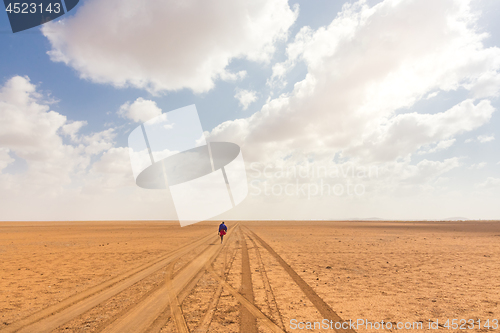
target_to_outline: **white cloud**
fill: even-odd
[[[233,58],[245,58],[253,61],[268,62],[275,50],[276,41],[285,39],[289,28],[297,18],[298,8],[291,10],[286,0],[258,0],[254,1],[234,0],[213,1],[205,0],[195,0],[183,1],[181,5],[176,2],[157,0],[148,1],[147,6],[134,0],[89,0],[81,5],[74,16],[58,22],[51,22],[43,26],[42,31],[53,47],[49,54],[53,60],[64,62],[77,70],[82,77],[101,83],[110,83],[119,87],[129,85],[149,90],[153,92],[189,88],[196,92],[205,92],[212,88],[216,79],[235,80],[244,76],[246,72],[230,73],[225,69]]]
[[[448,140],[444,140],[437,143],[433,148],[426,151],[420,151],[419,154],[433,153],[439,151],[444,150],[452,146],[456,140],[457,139],[450,139]]]
[[[439,142],[436,147],[428,152],[433,152],[447,148],[452,145],[455,139],[450,139],[458,134],[475,129],[488,122],[494,110],[489,101],[485,100],[476,105],[470,100],[466,100],[444,112],[432,114],[406,113],[393,117],[375,131],[372,132],[370,136],[366,136],[367,142],[363,142],[359,145],[346,149],[346,154],[357,156],[361,155],[371,160],[389,161],[412,153],[424,145],[432,143]]]
[[[494,136],[495,135],[481,135],[477,137],[477,139],[480,143],[484,143],[493,141],[495,139]]]
[[[240,104],[243,108],[243,110],[246,110],[250,104],[251,104],[257,100],[257,95],[255,91],[243,90],[239,90],[235,95],[234,97],[238,100]]]
[[[77,141],[77,134],[83,126],[87,125],[87,121],[74,121],[70,123],[67,123],[61,127],[62,133],[69,136],[73,141]]]
[[[175,211],[167,192],[143,190],[135,185],[127,147],[114,147],[115,129],[111,128],[97,133],[80,134],[84,121],[68,121],[64,115],[50,110],[50,103],[26,77],[15,76],[0,86],[0,176],[1,220],[68,220],[111,219],[175,219]],[[11,172],[7,166],[18,161],[24,166]],[[70,144],[65,144],[64,136],[70,137]]]
[[[425,160],[421,161],[415,165],[411,165],[405,162],[394,164],[395,168],[391,174],[404,183],[411,184],[422,184],[436,179],[443,174],[461,165],[458,158],[454,157],[443,161],[437,161]]]
[[[475,169],[477,170],[482,169],[488,164],[485,162],[481,162],[479,163],[475,163],[470,166],[469,169]]]
[[[476,82],[469,86],[471,91],[474,98],[482,98],[490,96],[498,96],[500,92],[500,72],[492,70],[485,73],[478,78]]]
[[[472,138],[467,139],[463,142],[468,143],[469,143],[477,141],[480,143],[485,143],[489,142],[494,141],[495,138],[494,135],[478,135],[476,139]]]
[[[210,140],[231,141],[240,144],[246,163],[258,161],[265,164],[303,165],[309,163],[321,166],[328,161],[353,162],[362,165],[377,165],[381,176],[361,182],[367,188],[364,198],[347,198],[338,210],[379,211],[377,207],[384,207],[386,216],[396,216],[394,211],[400,211],[399,216],[419,215],[417,207],[441,203],[451,212],[458,202],[468,202],[469,196],[457,200],[439,180],[455,169],[459,173],[460,157],[411,164],[412,155],[423,149],[435,152],[451,147],[459,135],[479,128],[489,122],[495,110],[489,100],[465,99],[449,109],[432,109],[427,113],[411,112],[417,101],[430,97],[428,104],[437,92],[468,89],[486,72],[499,70],[500,48],[486,48],[481,44],[486,35],[475,30],[475,15],[470,10],[467,2],[450,0],[398,1],[387,0],[371,8],[364,2],[344,5],[344,9],[328,26],[313,30],[305,26],[287,48],[288,60],[273,66],[273,75],[267,83],[273,88],[286,81],[289,71],[301,61],[307,66],[306,78],[295,84],[293,90],[276,98],[270,98],[260,111],[245,119],[239,119],[221,124],[210,133]],[[277,211],[278,200],[264,195],[258,202],[260,208],[272,201],[272,207]],[[294,202],[310,215],[309,202]],[[282,198],[283,208],[293,211],[292,204],[286,205]],[[317,210],[324,209],[317,200]],[[340,216],[337,210],[332,216]],[[442,210],[429,208],[435,212]],[[413,199],[404,201],[407,196]]]
[[[499,188],[500,186],[500,178],[488,177],[485,182],[476,184],[476,187],[479,188]]]
[[[162,114],[162,110],[157,106],[156,102],[149,100],[144,100],[143,98],[139,98],[131,104],[128,102],[122,105],[117,113],[121,116],[132,120],[135,122],[145,122],[152,118],[156,117]]]
[[[287,61],[274,65],[270,85],[286,82],[291,69],[302,61],[308,70],[305,80],[296,83],[292,91],[269,100],[261,110],[250,117],[222,123],[209,134],[211,140],[239,142],[246,162],[281,163],[286,166],[361,163],[378,166],[379,176],[362,181],[367,190],[366,196],[338,201],[337,210],[327,217],[338,217],[339,211],[381,211],[385,217],[430,215],[448,205],[446,216],[468,216],[455,210],[497,212],[496,197],[480,197],[474,209],[470,203],[475,197],[464,192],[450,196],[443,184],[461,185],[452,172],[461,165],[459,157],[412,162],[413,154],[439,152],[452,146],[460,134],[475,130],[490,121],[494,110],[488,98],[497,94],[496,77],[499,67],[500,51],[497,47],[485,48],[481,41],[486,37],[475,28],[475,18],[466,1],[444,0],[397,1],[387,0],[373,7],[364,2],[345,5],[343,11],[329,25],[316,30],[304,27],[287,48]],[[235,15],[235,31],[228,29],[225,21],[214,24],[210,12],[206,21],[200,23],[214,25],[189,34],[195,37],[175,40],[175,36],[152,28],[174,25],[184,27],[178,19],[160,23],[155,14],[128,0],[117,6],[117,0],[102,2],[90,0],[81,6],[75,18],[45,26],[44,31],[53,45],[52,58],[64,61],[94,81],[136,86],[154,91],[187,87],[199,92],[209,90],[217,79],[236,80],[243,78],[246,72],[228,73],[225,66],[235,57],[268,62],[276,40],[286,35],[285,16],[295,17],[284,1],[265,2],[263,12],[250,11],[249,20],[258,17],[268,22],[269,6],[280,3],[281,9],[274,11],[273,29],[255,24]],[[60,205],[70,196],[73,216],[84,207],[95,207],[101,216],[141,218],[162,216],[157,206],[145,213],[139,204],[157,202],[168,203],[160,192],[143,190],[134,185],[126,148],[113,147],[114,129],[88,135],[80,134],[85,123],[68,121],[65,116],[50,110],[50,106],[27,79],[16,77],[5,84],[0,102],[0,170],[19,158],[27,160],[28,170],[20,175],[0,173],[1,198],[8,197],[18,188],[18,201],[40,189],[39,193],[60,196],[52,204]],[[249,216],[256,211],[268,217],[310,218],[315,214],[322,218],[331,211],[332,198],[326,198],[314,211],[308,202],[283,198],[283,206],[277,207],[269,197],[248,198]],[[435,93],[466,88],[471,96],[451,108],[420,113],[413,112],[411,108],[417,101],[428,98],[431,104]],[[139,100],[123,105],[122,116],[141,122],[159,111],[132,111],[134,103],[149,101]],[[489,186],[498,185],[498,179],[491,177],[477,189],[479,193]],[[137,26],[145,14],[153,16],[150,24]],[[93,11],[100,7],[119,8],[118,12]],[[10,216],[16,216],[16,206],[6,203]],[[152,8],[166,8],[171,4],[154,2]],[[121,14],[129,9],[129,28]],[[230,4],[229,12],[241,5],[239,0]],[[51,209],[41,205],[49,202],[39,200],[39,211]],[[155,38],[166,42],[153,48]],[[63,143],[64,135],[72,139],[70,145]],[[268,42],[252,40],[257,34]],[[181,29],[179,36],[184,37],[189,33]],[[147,31],[152,38],[140,39]],[[404,201],[405,196],[419,197]],[[483,162],[472,164],[479,169]],[[490,76],[492,84],[484,85]],[[468,172],[464,167],[455,172]]]
[[[85,152],[90,155],[95,155],[105,151],[109,149],[113,146],[113,141],[116,135],[115,130],[112,128],[96,133],[95,133],[82,137],[81,142],[85,143]]]
[[[425,99],[430,99],[438,95],[439,92],[435,91],[437,92],[433,92],[428,94]]]
[[[404,1],[387,0],[372,7],[363,2],[344,5],[343,10],[329,25],[314,31],[307,27],[303,28],[287,48],[288,59],[280,65],[275,65],[274,80],[285,77],[287,70],[302,60],[309,69],[305,79],[295,84],[293,91],[268,101],[260,111],[247,118],[223,123],[211,132],[212,139],[234,141],[242,145],[247,159],[254,160],[265,158],[270,160],[295,154],[305,157],[330,158],[336,153],[345,158],[363,159],[373,161],[389,161],[407,156],[426,146],[436,145],[436,151],[451,143],[457,135],[478,128],[489,121],[494,110],[489,100],[466,100],[447,110],[425,114],[401,112],[410,109],[418,101],[437,91],[448,91],[466,87],[486,73],[499,68],[500,48],[484,48],[481,41],[487,36],[476,31],[474,26],[476,18],[465,1],[443,0]],[[405,21],[401,17],[412,18]]]
[[[9,153],[10,151],[9,149],[4,147],[0,147],[0,172],[4,169],[11,163],[15,161],[10,155]]]
[[[378,201],[381,197],[387,205],[396,205],[397,200],[403,198],[419,198],[419,200],[425,197],[435,198],[449,193],[449,180],[454,178],[447,176],[449,172],[458,168],[462,165],[458,156],[440,161],[424,159],[416,164],[412,164],[409,158],[401,161],[387,162],[379,164],[379,172],[380,176],[364,183],[367,189],[367,193],[365,196],[373,201]],[[409,209],[415,214],[415,207]]]
[[[32,195],[38,193],[49,196],[64,192],[64,188],[71,184],[73,175],[81,173],[89,166],[91,157],[111,147],[115,134],[113,129],[87,135],[78,135],[78,132],[85,122],[68,122],[65,116],[50,110],[49,104],[37,90],[27,77],[15,76],[8,80],[0,89],[0,151],[4,153],[0,157],[4,165],[13,161],[5,156],[6,151],[25,161],[28,169],[22,173],[12,175],[4,173],[0,175],[0,189],[11,189],[25,195]],[[61,134],[70,136],[75,145],[69,145],[64,143]]]
[[[36,87],[25,77],[15,76],[6,82],[4,86],[0,88],[0,145],[10,149],[20,157],[29,160],[43,160],[49,158],[55,154],[52,148],[62,145],[61,138],[55,134],[62,126],[66,124],[66,117],[56,112],[50,110],[49,105],[42,100],[40,95],[36,91]]]
[[[247,72],[243,70],[236,73],[231,73],[226,71],[220,74],[220,78],[224,81],[235,81],[240,80],[246,77],[247,76]]]
[[[100,159],[92,165],[90,172],[90,176],[93,177],[92,181],[87,183],[84,189],[84,193],[93,193],[91,194],[101,193],[102,191],[113,192],[127,186],[134,186],[134,180],[132,176],[130,162],[129,151],[128,147],[114,147],[104,152]]]

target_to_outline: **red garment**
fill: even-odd
[[[221,234],[219,235],[223,235],[221,236],[226,235],[226,231],[225,230],[221,230],[219,233]]]

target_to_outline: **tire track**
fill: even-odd
[[[168,283],[171,278],[176,275],[178,271],[187,266],[194,258],[194,257],[183,264],[182,268],[178,270],[174,274],[174,267],[178,264],[180,260],[176,260],[167,266],[165,270],[165,276],[162,282],[156,287],[149,291],[138,300],[132,304],[124,308],[118,313],[109,319],[103,324],[99,326],[95,333],[99,333],[106,329],[107,326],[112,325],[113,322],[124,315],[139,303],[143,301],[159,289],[166,283]],[[154,322],[147,332],[159,332],[163,326],[165,326],[171,315],[170,308],[169,306],[160,316],[156,318]],[[206,248],[210,246],[209,244],[205,244],[201,250],[195,248],[196,252],[195,257],[202,253]],[[186,296],[181,293],[178,298],[181,303],[182,299]],[[194,287],[194,285],[189,284],[188,288]]]
[[[207,265],[207,269],[219,282],[221,284],[243,305],[249,310],[254,317],[261,319],[263,324],[264,324],[275,333],[287,333],[277,325],[269,318],[263,313],[253,304],[244,297],[235,289],[214,271],[212,267],[208,266]]]
[[[182,290],[186,288],[189,284],[206,265],[211,263],[220,252],[222,248],[216,241],[211,243],[205,251],[195,258],[172,279],[171,282],[167,283],[146,299],[138,304],[103,330],[106,333],[136,333],[148,331],[151,326],[155,324],[155,320],[164,313],[167,307],[172,306],[169,300],[174,295],[177,297]],[[228,239],[237,226],[229,230],[227,237]]]
[[[250,263],[248,249],[245,236],[241,230],[240,231],[239,235],[242,251],[242,263],[241,286],[240,292],[243,297],[253,304],[254,302],[253,286],[252,281]],[[240,304],[240,333],[257,333],[257,322],[255,316],[242,304]]]
[[[182,310],[178,301],[177,295],[174,292],[172,285],[172,275],[174,266],[172,263],[167,270],[166,286],[169,291],[168,293],[168,297],[170,305],[171,312],[175,322],[177,330],[177,333],[190,333],[188,328],[184,317],[182,313]]]
[[[219,283],[215,293],[209,306],[201,322],[194,332],[198,333],[207,333],[218,305],[223,289],[223,285]],[[231,258],[228,264],[227,259],[227,253],[229,250],[229,244],[226,243],[227,247],[224,252],[224,265],[221,270],[221,275],[225,278],[231,269],[234,261],[236,257],[237,249],[232,250]],[[202,272],[205,273],[206,271]]]
[[[164,276],[159,283],[143,295],[138,299],[132,300],[128,297],[124,296],[126,301],[128,301],[128,305],[124,306],[115,313],[95,327],[94,333],[100,333],[108,326],[113,322],[122,314],[125,313],[135,306],[135,304],[141,302],[148,297],[157,290],[162,287],[165,282],[165,278],[167,269],[171,264],[166,268],[159,270],[163,272]],[[100,304],[80,316],[80,318],[90,315],[91,318],[97,315],[99,310],[107,313],[112,312],[112,310],[108,312],[108,303],[115,298],[119,298],[123,292],[125,293],[133,288],[133,286],[116,295],[108,301]],[[157,271],[146,278],[137,283],[138,284],[148,280],[160,271]],[[122,304],[119,300],[118,304]],[[91,314],[93,311],[94,315]],[[64,325],[65,327],[68,323]]]
[[[258,243],[275,258],[324,318],[338,322],[344,322],[322,298],[293,269],[274,249],[248,227],[243,228],[237,224],[230,229],[222,246],[212,233],[150,262],[135,268],[114,278],[12,324],[1,332],[18,333],[34,332],[41,333],[49,332],[104,303],[121,292],[166,267],[166,276],[164,281],[140,297],[138,302],[121,309],[118,314],[97,326],[98,330],[105,333],[126,333],[159,332],[166,324],[169,319],[173,319],[178,332],[185,333],[189,331],[181,306],[183,301],[192,291],[200,280],[208,271],[219,283],[211,299],[207,300],[208,308],[204,315],[200,313],[199,326],[193,331],[206,333],[209,329],[220,301],[223,290],[229,291],[240,304],[240,332],[249,333],[257,333],[257,322],[268,327],[272,332],[285,332],[283,320],[274,294],[269,281]],[[257,262],[263,282],[267,302],[263,303],[265,312],[269,312],[269,316],[265,314],[255,305],[249,251],[246,236],[255,249]],[[242,257],[241,287],[239,292],[228,283],[227,278],[239,250],[230,246],[239,239],[241,245]],[[212,264],[218,255],[223,255],[223,263],[219,274],[215,272]],[[340,329],[335,332],[348,333],[356,333],[351,329]],[[196,254],[193,258],[183,257],[194,250]],[[174,272],[175,262],[181,263],[182,267]],[[255,259],[252,251],[252,264]],[[234,233],[238,238],[230,237]]]
[[[160,332],[162,328],[166,325],[168,321],[171,317],[171,310],[168,306],[161,314],[161,315],[157,317],[153,323],[146,331],[148,333],[156,333]],[[207,272],[204,270],[200,270],[200,271],[179,294],[177,298],[178,298],[178,302],[182,305],[184,300],[191,292],[195,288],[199,281],[203,276]],[[231,239],[228,239],[228,242],[223,244],[228,244]]]
[[[269,245],[250,229],[246,228],[252,235],[271,255],[275,257],[280,264],[313,304],[323,317],[324,318],[331,320],[335,322],[344,322],[340,316],[316,293],[313,288],[302,279],[289,264],[284,261],[279,254],[275,252],[270,245]],[[335,329],[336,332],[343,333],[355,333],[355,331],[351,329]]]
[[[206,270],[220,283],[220,290],[224,289],[234,296],[239,303],[250,314],[250,318],[254,319],[256,324],[256,319],[258,319],[273,332],[278,333],[285,333],[285,331],[253,304],[253,300],[251,301],[231,286],[226,280],[226,275],[222,273],[222,276],[218,275],[210,264],[206,264]],[[242,253],[244,252],[243,247],[246,247],[246,242],[241,227],[237,230],[240,232],[239,237],[242,248]],[[248,251],[247,247],[248,271],[251,275],[250,269]],[[204,331],[197,329],[196,332],[207,332],[209,327],[210,326],[206,326]],[[232,260],[233,262],[238,249],[234,249]],[[240,327],[241,332],[250,332],[244,327]],[[220,294],[214,299],[214,303],[220,299]],[[242,254],[242,268],[246,265],[243,261],[244,254]],[[242,280],[245,274],[244,274],[242,269]],[[240,290],[243,289],[243,282]],[[250,290],[253,296],[253,289]],[[257,326],[255,326],[256,330],[257,333]]]
[[[268,306],[271,314],[275,314],[276,318],[274,318],[281,326],[284,330],[285,327],[282,316],[276,301],[276,298],[270,285],[269,279],[267,275],[266,269],[263,263],[260,251],[255,240],[249,235],[248,236],[253,245],[255,250],[259,268],[263,282],[264,287],[266,294]]]
[[[33,332],[42,333],[49,332],[84,313],[94,307],[100,304],[162,268],[202,244],[213,238],[211,233],[192,244],[188,244],[165,255],[155,262],[142,265],[130,271],[89,289],[79,294],[70,297],[54,305],[50,306],[6,327],[2,332],[9,333],[29,333]]]

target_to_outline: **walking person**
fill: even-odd
[[[221,243],[222,245],[223,237],[227,232],[227,227],[223,221],[219,226],[218,235],[219,235],[221,239]]]

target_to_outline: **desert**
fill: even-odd
[[[222,245],[217,234],[218,221],[204,222],[181,228],[177,222],[149,221],[94,221],[86,222],[0,222],[0,332],[333,332],[428,331],[441,330],[478,332],[498,328],[500,279],[499,261],[500,221],[225,221],[229,228]]]

